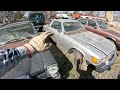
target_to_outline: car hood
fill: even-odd
[[[114,51],[115,50],[115,46],[114,43],[113,43],[105,38],[96,34],[89,31],[85,32],[83,32],[70,35],[69,36],[75,40],[79,42],[82,41],[98,49],[103,52],[103,53],[107,55]]]

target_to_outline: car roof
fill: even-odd
[[[21,22],[16,22],[4,25],[5,26],[0,27],[0,29],[13,26],[24,24],[32,23],[29,21],[19,21]]]
[[[52,21],[56,21],[65,22],[78,22],[80,21],[69,19],[55,19]]]

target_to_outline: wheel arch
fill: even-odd
[[[80,49],[75,47],[72,47],[68,50],[73,52],[73,49],[75,49],[79,51],[83,56],[84,57],[86,57],[84,52]]]
[[[108,37],[104,37],[106,38],[113,41],[116,46],[116,41],[113,37],[107,36]]]

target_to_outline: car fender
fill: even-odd
[[[109,36],[104,37],[106,38],[113,41],[114,43],[115,45],[116,43],[116,41],[113,37]]]
[[[75,49],[79,51],[81,53],[82,53],[83,56],[86,57],[84,52],[80,49],[76,47],[72,47],[71,49]]]

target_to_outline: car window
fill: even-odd
[[[80,19],[79,22],[84,25],[86,24],[87,20],[88,19]]]
[[[61,30],[61,22],[57,21],[54,21],[51,26],[52,28]]]
[[[88,20],[88,25],[94,27],[96,27],[97,26],[95,22],[96,21],[90,20]]]
[[[100,20],[96,22],[98,23],[98,24],[101,29],[107,29],[107,25],[102,21]]]
[[[28,24],[21,24],[19,25],[15,24],[17,25],[7,27],[7,26],[3,28],[0,28],[0,45],[10,40],[17,39],[15,38],[20,39],[24,39],[24,38],[29,36],[33,36],[37,35],[37,34],[30,23]]]
[[[64,22],[63,24],[65,32],[67,32],[77,30],[83,29],[83,28],[79,22]]]

